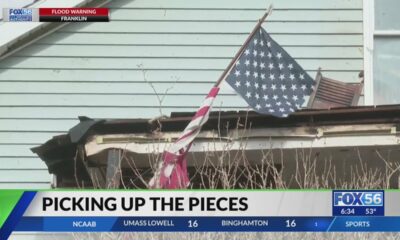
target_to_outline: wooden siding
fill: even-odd
[[[172,111],[194,111],[245,39],[270,2],[274,2],[274,12],[263,27],[314,77],[318,67],[322,67],[324,76],[349,82],[358,82],[357,76],[363,65],[362,38],[362,1],[334,0],[268,0],[206,0],[198,1],[176,0],[118,0],[110,3],[112,23],[83,23],[71,24],[34,43],[0,62],[0,188],[47,188],[51,179],[44,164],[28,149],[42,143],[55,135],[64,133],[77,122],[77,116],[82,115],[97,118],[141,118],[156,117],[162,114],[168,115]],[[228,87],[224,86],[215,104],[215,109],[231,109],[246,108],[246,103]],[[157,96],[163,99],[161,104]]]

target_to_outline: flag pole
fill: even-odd
[[[245,48],[252,38],[256,32],[260,27],[268,16],[271,15],[273,7],[273,5],[271,4],[266,12],[263,16],[264,17],[260,18],[257,24],[252,31],[235,56],[231,61],[227,67],[221,75],[218,80],[214,86],[215,87],[219,87],[220,85],[226,77],[226,76],[229,72],[238,59],[241,55]]]

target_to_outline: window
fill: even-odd
[[[396,0],[364,0],[364,50],[365,86],[365,96],[367,105],[397,104],[400,103],[400,94],[398,93],[400,85],[400,16],[398,12],[400,8],[400,1]]]

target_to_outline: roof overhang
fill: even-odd
[[[298,149],[313,149],[319,153],[329,149],[333,150],[336,155],[356,148],[363,149],[395,149],[398,153],[400,141],[399,127],[400,121],[400,105],[392,105],[390,106],[369,106],[322,110],[304,110],[296,113],[287,118],[282,119],[250,112],[213,112],[192,146],[189,164],[196,165],[196,155],[201,156],[213,152],[229,151],[234,152],[245,150],[248,154],[255,156],[263,151],[281,151],[292,152]],[[107,149],[118,149],[130,154],[135,160],[137,166],[148,167],[149,155],[159,155],[175,140],[190,121],[194,113],[173,113],[170,118],[162,119],[92,120],[87,118],[82,118],[81,123],[70,130],[69,134],[55,137],[44,144],[33,149],[47,164],[50,172],[55,173],[66,166],[72,164],[78,145],[85,148],[85,153],[92,164],[104,164],[106,160]]]
[[[191,153],[222,152],[227,150],[232,151],[272,150],[301,149],[336,148],[394,146],[400,143],[399,129],[396,123],[386,124],[340,125],[304,127],[277,128],[233,129],[223,133],[216,130],[203,131],[196,139],[191,148]],[[108,149],[120,149],[126,152],[131,152],[140,155],[146,156],[150,153],[155,154],[160,154],[179,137],[180,132],[172,132],[168,133],[161,133],[153,135],[143,134],[117,134],[95,135],[90,137],[85,144],[85,152],[88,157],[98,154]]]

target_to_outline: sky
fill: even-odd
[[[16,8],[23,7],[33,2],[33,0],[0,0],[0,10],[1,8],[0,14],[0,18],[2,18],[3,8]]]

